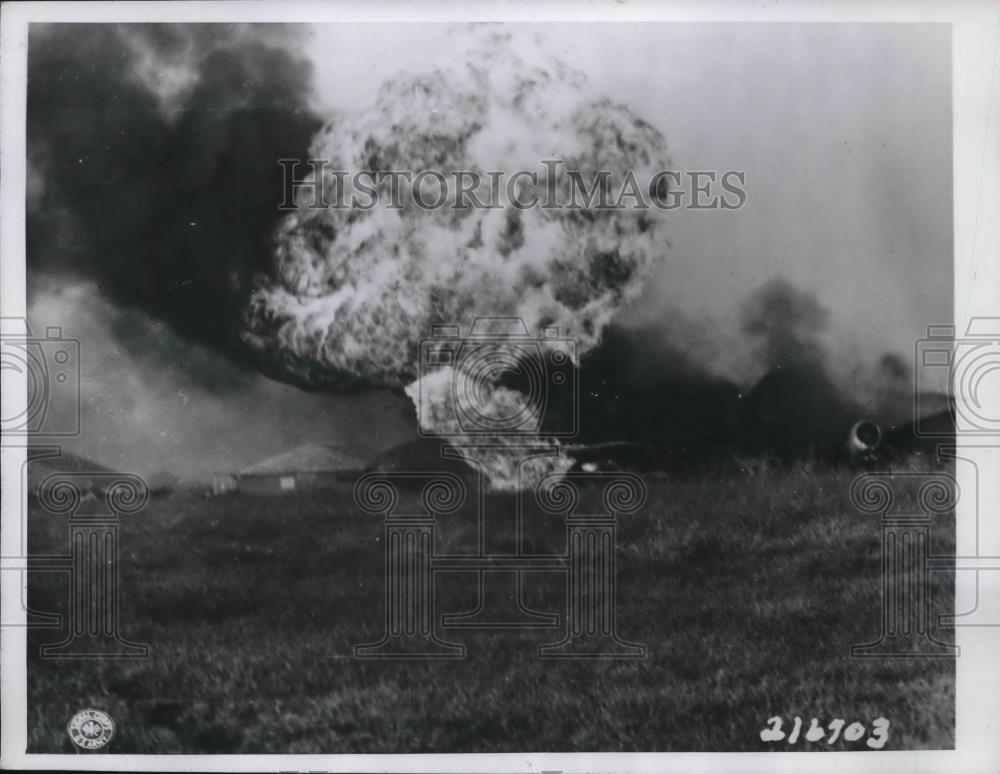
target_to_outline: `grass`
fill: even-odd
[[[149,658],[139,661],[77,662],[39,659],[39,645],[61,639],[58,631],[29,632],[29,752],[73,752],[64,726],[75,711],[91,705],[110,712],[118,728],[107,753],[239,753],[828,750],[867,749],[861,742],[763,743],[759,735],[770,716],[795,717],[870,722],[882,715],[892,722],[886,749],[951,748],[954,744],[954,660],[850,660],[849,645],[874,640],[880,627],[880,534],[877,519],[856,513],[849,502],[852,471],[794,467],[743,478],[651,479],[649,502],[639,514],[621,519],[618,537],[618,627],[622,638],[647,645],[647,658],[637,661],[541,661],[535,646],[561,638],[561,630],[443,632],[443,638],[468,644],[466,660],[444,662],[355,661],[353,645],[378,639],[382,622],[383,528],[379,519],[356,511],[349,491],[269,497],[174,495],[156,500],[121,524],[122,623],[126,637],[152,645]],[[65,552],[66,520],[31,507],[29,532],[32,551]],[[439,575],[438,613],[468,609],[476,602],[470,574]],[[563,612],[564,579],[536,572],[527,579],[528,602],[535,609]],[[565,551],[564,525],[556,518],[533,515],[527,521],[529,551]],[[32,575],[29,600],[37,610],[65,610],[65,577],[47,573]],[[453,552],[474,548],[476,534],[470,513],[440,518],[440,547]],[[495,534],[509,533],[509,497],[489,500],[488,520]],[[936,611],[952,610],[952,577],[936,573],[931,590]],[[953,521],[943,519],[932,528],[932,553],[954,551]]]

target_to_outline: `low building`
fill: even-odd
[[[307,444],[262,461],[241,470],[236,476],[235,490],[244,494],[277,495],[293,492],[337,488],[354,481],[363,473],[366,465],[361,458],[340,446],[328,444]]]
[[[112,473],[110,469],[86,459],[64,451],[59,446],[31,445],[27,454],[27,489],[29,497],[37,498],[40,486],[49,476],[60,474],[71,474],[73,483],[82,491],[102,495],[110,480],[107,476]]]
[[[217,475],[213,477],[212,486],[212,495],[221,495],[236,491],[238,483],[236,475],[226,474],[228,475]]]

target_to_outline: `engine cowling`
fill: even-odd
[[[881,429],[874,421],[863,419],[854,423],[850,430],[847,441],[847,454],[850,460],[856,464],[863,465],[872,464],[878,460],[883,438]]]

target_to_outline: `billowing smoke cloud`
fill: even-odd
[[[759,346],[761,357],[769,368],[789,368],[799,370],[822,368],[822,348],[819,337],[825,330],[829,320],[829,311],[812,295],[798,289],[785,279],[776,279],[764,285],[746,301],[743,312],[743,332]]]
[[[713,454],[730,447],[736,441],[743,393],[738,386],[712,371],[705,361],[712,359],[700,337],[700,327],[673,310],[663,314],[670,324],[624,326],[614,323],[605,331],[602,342],[583,359],[581,370],[581,440],[588,443],[607,441],[627,441],[641,444],[655,451],[670,451],[677,455],[692,458]]]
[[[533,334],[550,323],[580,343],[581,440],[632,440],[674,448],[736,443],[768,451],[775,444],[823,444],[828,432],[810,425],[812,414],[835,426],[854,407],[841,390],[860,400],[858,384],[874,395],[875,415],[911,416],[913,385],[899,358],[874,369],[854,357],[837,364],[823,346],[829,314],[812,296],[778,280],[751,297],[744,309],[743,330],[753,346],[735,337],[737,325],[691,338],[691,327],[668,312],[647,324],[607,324],[634,294],[668,244],[655,210],[421,209],[408,200],[402,210],[300,210],[287,217],[275,208],[286,188],[278,158],[326,158],[331,169],[382,171],[538,170],[543,159],[559,159],[589,182],[599,169],[621,176],[668,167],[663,138],[626,108],[591,90],[584,78],[537,49],[483,29],[460,32],[474,41],[467,53],[454,52],[451,67],[389,80],[370,111],[323,122],[310,111],[312,68],[301,54],[304,31],[292,25],[32,25],[29,53],[28,116],[28,291],[44,291],[47,284],[101,294],[114,344],[151,373],[171,372],[186,395],[189,385],[226,400],[243,400],[259,379],[227,364],[213,368],[215,354],[250,355],[250,364],[301,386],[335,389],[382,386],[415,394],[424,428],[462,440],[452,387],[463,374],[423,368],[419,344],[434,322],[459,323],[466,334],[477,315],[521,316]],[[481,413],[501,417],[532,410],[519,386],[500,380],[483,384]],[[507,482],[522,453],[514,450],[483,462]],[[558,444],[547,437],[550,409],[532,443],[567,463]],[[197,366],[183,367],[191,338],[204,344]],[[38,307],[51,317],[57,306],[52,298]],[[792,440],[781,427],[800,427]]]
[[[582,360],[579,378],[581,386],[581,441],[598,444],[614,441],[641,445],[641,464],[674,471],[715,469],[715,462],[725,463],[733,454],[759,454],[788,459],[807,457],[842,460],[849,429],[860,419],[875,421],[885,433],[913,421],[915,396],[912,363],[899,353],[886,353],[874,363],[864,363],[856,353],[839,353],[827,340],[829,312],[814,295],[779,278],[753,291],[742,306],[742,337],[728,335],[716,325],[687,317],[674,309],[663,309],[653,318],[612,323],[605,331],[601,343]],[[920,396],[920,408],[926,413],[947,411],[947,396],[925,393]],[[610,454],[633,453],[626,448]]]
[[[271,234],[278,220],[276,199],[283,183],[277,158],[302,156],[320,123],[308,110],[312,66],[294,52],[301,31],[291,26],[225,25],[32,25],[28,77],[28,268],[94,282],[118,307],[137,307],[189,337],[208,342],[229,353],[255,274],[271,270]]]
[[[420,345],[435,323],[457,323],[466,334],[478,316],[518,317],[532,334],[554,325],[584,353],[598,342],[602,331],[624,302],[638,294],[642,280],[662,252],[654,218],[640,209],[421,208],[405,197],[400,209],[389,208],[388,182],[378,205],[369,210],[315,207],[312,194],[282,223],[276,255],[277,282],[260,287],[251,303],[247,341],[268,362],[303,382],[346,388],[360,384],[402,388],[415,400],[422,429],[466,443],[485,441],[482,435],[465,436],[456,416],[454,381],[464,375],[446,368],[428,369]],[[540,50],[487,30],[453,69],[406,75],[385,83],[371,111],[330,122],[313,141],[311,157],[328,161],[326,190],[338,189],[331,171],[413,172],[434,170],[449,176],[463,170],[490,172],[543,171],[543,159],[561,159],[564,164],[552,179],[539,184],[566,189],[565,170],[579,171],[589,186],[601,170],[619,185],[629,172],[646,181],[666,165],[664,137],[623,106],[588,91],[586,80]],[[525,453],[521,445],[496,434],[490,439],[509,448],[475,456],[498,488],[514,486],[511,473]],[[492,371],[477,388],[485,415],[505,416],[526,398],[500,382],[501,374]],[[529,443],[552,450],[555,470],[573,463],[558,453],[558,444],[539,433]]]
[[[865,389],[864,402],[867,415],[885,428],[912,422],[917,401],[912,364],[902,354],[894,352],[885,352],[872,367],[861,374]],[[919,402],[926,410],[933,411],[932,407],[940,404],[940,395],[923,394]]]
[[[750,450],[786,455],[823,454],[838,447],[851,423],[859,417],[861,411],[854,401],[846,397],[827,373],[827,354],[821,338],[829,319],[829,311],[812,295],[795,287],[782,278],[765,284],[749,298],[743,310],[743,331],[756,345],[769,370],[748,394],[743,413],[742,430],[742,445]]]

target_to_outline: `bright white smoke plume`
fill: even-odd
[[[579,355],[592,348],[623,302],[634,296],[665,243],[656,233],[657,210],[634,208],[630,198],[622,209],[420,208],[404,195],[402,208],[390,209],[387,183],[377,206],[369,210],[313,207],[312,196],[302,196],[280,229],[276,251],[277,282],[254,293],[248,318],[247,341],[273,364],[304,382],[336,388],[364,385],[403,388],[416,402],[422,430],[446,437],[455,444],[491,442],[500,448],[462,452],[482,467],[496,489],[517,486],[517,466],[531,456],[524,444],[551,452],[548,463],[530,462],[527,468],[538,473],[567,469],[574,462],[559,450],[559,442],[541,435],[511,438],[464,435],[455,418],[454,370],[421,366],[421,341],[430,336],[432,323],[456,323],[467,333],[476,317],[504,315],[521,318],[533,335],[545,326],[558,326],[561,336],[576,340]],[[568,191],[567,171],[578,170],[588,190],[600,171],[608,171],[612,198],[630,171],[643,186],[667,164],[662,134],[621,105],[590,92],[585,78],[549,56],[536,44],[483,28],[463,35],[476,41],[454,66],[421,74],[405,74],[385,83],[370,111],[332,120],[313,141],[311,157],[327,160],[328,191],[337,192],[334,170],[357,171],[440,171],[450,182],[459,170],[513,174],[517,169],[539,172],[539,190],[547,184]],[[527,398],[492,378],[478,394],[502,415]],[[545,181],[543,160],[562,160],[554,180]],[[487,181],[478,198],[489,200]]]

